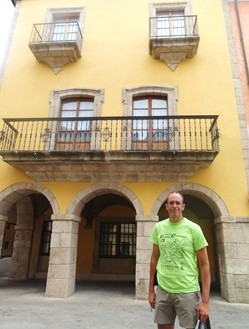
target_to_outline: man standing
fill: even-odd
[[[151,307],[155,309],[154,321],[158,324],[158,329],[174,329],[174,324],[176,316],[178,316],[180,326],[187,329],[194,329],[198,319],[206,320],[209,314],[210,276],[209,262],[207,252],[207,242],[199,225],[196,224],[184,217],[182,213],[185,207],[183,196],[179,193],[170,193],[166,201],[166,209],[170,217],[155,224],[151,237],[151,241],[153,244],[153,248],[150,265],[149,303]],[[198,276],[198,265],[199,263],[202,285],[202,297],[200,291]],[[155,293],[154,280],[155,273],[157,273],[157,278],[158,286]]]

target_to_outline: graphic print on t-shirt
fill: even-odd
[[[187,260],[184,256],[185,252],[190,249],[192,244],[187,237],[187,236],[175,234],[161,234],[159,237],[160,252],[161,262],[162,269],[175,269],[184,270],[185,265],[184,263],[184,259]]]

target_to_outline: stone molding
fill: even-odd
[[[182,183],[184,184],[177,185],[170,187],[162,192],[157,198],[152,207],[151,212],[151,216],[156,216],[161,206],[165,201],[168,195],[173,192],[177,191],[181,193],[186,193],[191,195],[195,195],[197,197],[201,199],[208,204],[214,213],[215,218],[221,216],[228,217],[230,216],[227,208],[225,204],[218,194],[204,185],[193,183]]]
[[[58,117],[60,116],[60,112],[61,104],[62,100],[66,98],[83,97],[93,97],[94,101],[94,111],[93,116],[101,116],[101,106],[104,102],[104,89],[85,88],[83,87],[73,87],[71,88],[60,89],[52,90],[50,93],[50,110],[49,117]]]
[[[74,214],[54,214],[56,215],[51,215],[51,219],[54,221],[72,221],[79,222],[81,221],[81,217]]]
[[[128,188],[117,183],[96,183],[91,186],[84,189],[74,196],[66,211],[67,214],[74,214],[80,216],[81,211],[85,204],[94,197],[111,192],[123,196],[131,202],[135,209],[137,216],[142,216],[144,213],[142,205],[137,196]]]
[[[59,214],[59,205],[55,197],[54,196],[47,187],[43,186],[39,183],[33,182],[21,182],[11,185],[0,192],[0,215],[4,216],[6,215],[13,204],[23,197],[33,193],[37,193],[38,192],[44,195],[48,200],[52,208],[53,212],[53,214]]]
[[[122,103],[124,104],[124,108],[123,110],[124,116],[132,116],[132,111],[133,97],[135,97],[145,95],[154,95],[167,96],[168,100],[168,115],[177,115],[177,111],[178,91],[178,87],[174,86],[152,85],[146,85],[144,86],[137,86],[128,88],[124,88],[122,91]]]

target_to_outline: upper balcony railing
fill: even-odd
[[[47,43],[59,43],[64,42],[68,43],[72,42],[76,42],[80,44],[83,37],[80,29],[78,21],[71,22],[64,22],[48,23],[34,24],[33,27],[30,39],[30,45],[34,44]]]
[[[170,39],[181,38],[196,37],[199,35],[198,28],[197,15],[183,15],[181,16],[163,16],[151,17],[149,27],[150,38],[156,38],[160,39],[161,38]]]
[[[82,118],[32,118],[4,119],[4,124],[3,129],[0,133],[0,154],[3,155],[9,152],[48,152],[52,151],[61,152],[85,152],[137,151],[154,151],[152,152],[165,151],[174,153],[179,152],[202,152],[219,153],[219,133],[217,123],[218,116],[214,115],[200,116],[190,116],[164,116],[142,117],[104,117]]]

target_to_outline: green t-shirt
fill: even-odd
[[[159,246],[160,254],[157,265],[157,280],[160,287],[165,290],[171,293],[186,293],[198,291],[200,290],[198,278],[198,269],[196,252],[208,245],[200,226],[184,217],[179,223],[171,223],[168,218],[155,224],[151,237],[151,242]]]

